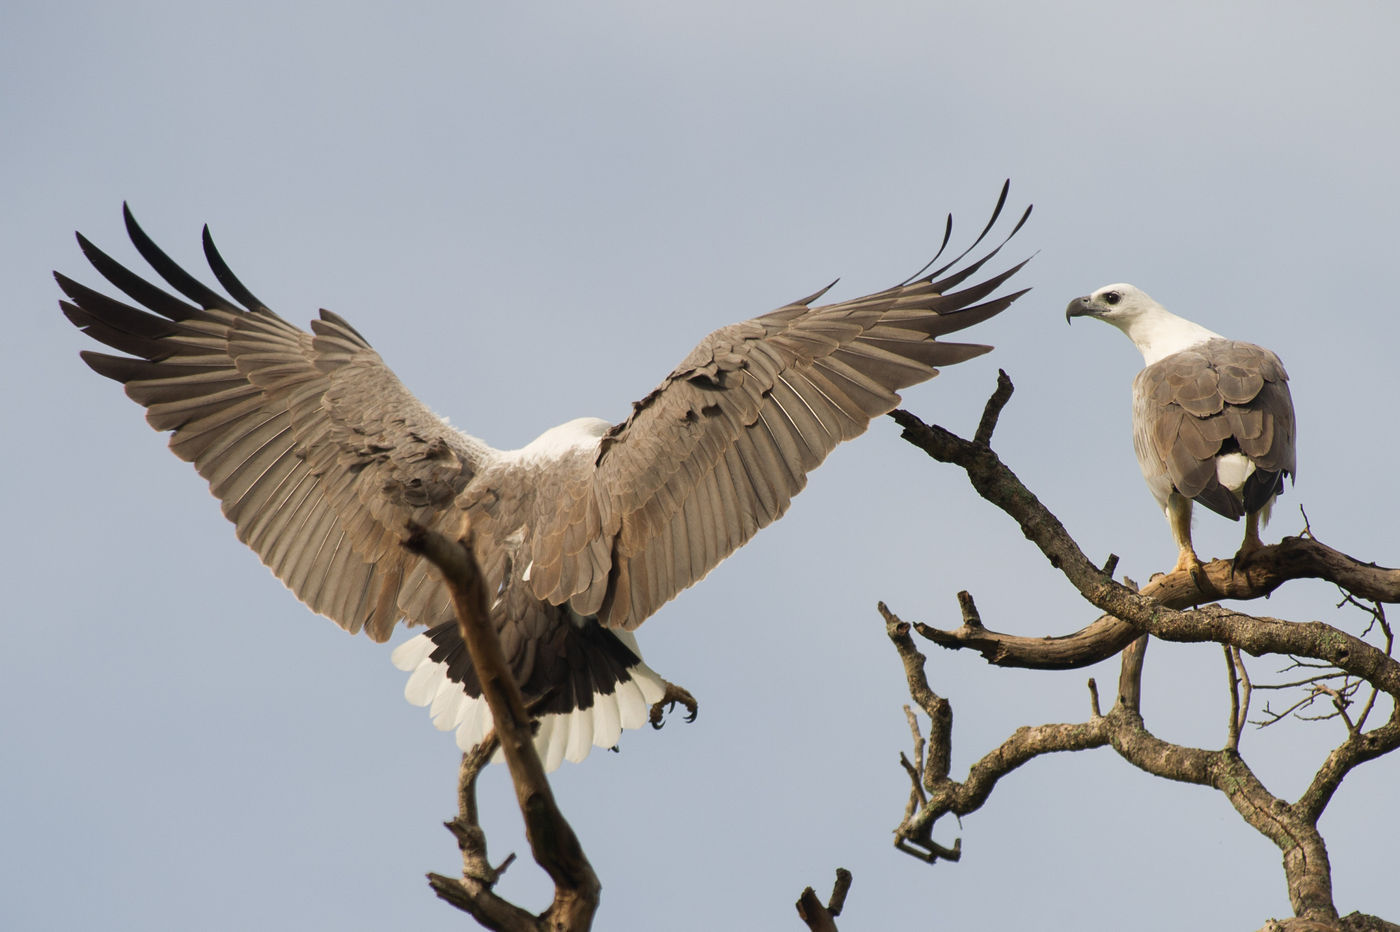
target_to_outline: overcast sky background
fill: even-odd
[[[1014,283],[1035,290],[974,334],[998,349],[905,394],[907,408],[968,433],[1002,366],[1019,387],[996,435],[1000,452],[1097,561],[1117,552],[1121,572],[1143,581],[1176,557],[1166,524],[1142,483],[1130,448],[1128,390],[1141,358],[1123,335],[1091,320],[1064,325],[1065,302],[1110,281],[1133,281],[1178,314],[1278,351],[1289,369],[1298,412],[1300,471],[1265,539],[1299,531],[1303,504],[1320,539],[1364,559],[1397,564],[1395,219],[1400,213],[1399,13],[1384,3],[1113,3],[297,4],[9,2],[0,13],[0,277],[6,309],[3,503],[8,610],[0,670],[0,924],[5,929],[462,929],[470,921],[433,898],[422,875],[460,868],[450,834],[458,751],[403,694],[388,650],[306,611],[237,541],[199,478],[143,423],[140,409],[76,358],[91,343],[60,317],[51,268],[96,285],[71,236],[76,227],[120,259],[136,260],[119,222],[124,198],[158,244],[203,276],[198,231],[208,221],[230,266],[277,312],[302,326],[323,306],[352,320],[418,395],[461,428],[505,449],[575,415],[619,419],[709,330],[771,309],[842,276],[833,297],[853,297],[904,279],[936,249],[948,210],[960,245],[982,227],[1004,177],[1013,178],[1010,210],[1037,205],[1006,261],[1038,253]],[[1033,635],[1071,632],[1095,615],[955,469],[928,461],[885,418],[819,468],[789,514],[638,632],[649,663],[698,695],[701,714],[559,770],[553,784],[605,886],[599,929],[801,929],[791,904],[808,883],[826,895],[837,865],[855,872],[842,928],[1070,928],[1252,928],[1289,912],[1278,852],[1212,791],[1148,778],[1106,751],[1036,760],[1002,782],[985,809],[936,833],[963,840],[963,861],[925,866],[890,847],[909,788],[897,755],[909,749],[902,670],[874,607],[879,598],[908,618],[955,626],[957,589],[971,589],[990,627]],[[1117,664],[1062,674],[1014,672],[933,648],[927,672],[955,709],[954,777],[1019,725],[1087,717],[1086,677],[1113,682]],[[1350,775],[1324,819],[1339,908],[1400,917],[1394,865],[1400,757]],[[1153,644],[1143,707],[1159,736],[1219,748],[1228,709],[1219,649]],[[1342,730],[1336,722],[1249,731],[1242,748],[1272,791],[1293,799]],[[521,854],[498,890],[535,910],[547,905],[549,885],[528,856],[503,768],[481,785],[493,859]],[[1329,586],[1295,582],[1256,611],[1360,627]],[[1196,531],[1203,556],[1232,554],[1242,528],[1205,513]],[[1251,662],[1258,681],[1280,667],[1277,658]]]

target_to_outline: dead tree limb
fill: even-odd
[[[969,441],[900,409],[890,413],[903,429],[903,438],[935,459],[963,468],[977,493],[1015,519],[1024,534],[1091,604],[1107,614],[1083,629],[1061,637],[1029,638],[997,633],[980,625],[947,631],[920,625],[920,634],[948,648],[973,648],[996,665],[1046,669],[1066,669],[1091,665],[1114,655],[1143,632],[1142,622],[1164,607],[1180,609],[1222,599],[1249,600],[1268,595],[1289,579],[1310,578],[1326,579],[1360,598],[1379,603],[1400,603],[1400,571],[1360,561],[1310,538],[1291,538],[1253,553],[1245,566],[1237,568],[1228,560],[1211,561],[1199,582],[1185,572],[1158,577],[1137,593],[1115,583],[1109,573],[1091,563],[1056,516],[1036,498],[990,448],[991,430],[1012,389],[1004,371],[979,425],[977,439]]]
[[[431,561],[442,573],[450,592],[462,635],[493,718],[495,733],[511,775],[533,857],[555,882],[554,902],[538,917],[496,896],[490,888],[499,872],[485,863],[485,839],[475,821],[474,776],[490,757],[490,747],[480,747],[464,758],[462,783],[459,792],[462,815],[450,825],[463,848],[465,870],[461,880],[430,874],[430,883],[440,897],[469,913],[487,928],[508,932],[546,930],[553,932],[581,932],[590,928],[602,888],[573,830],[559,810],[533,744],[532,721],[490,621],[483,578],[470,549],[470,531],[462,541],[453,541],[432,530],[411,524],[405,547]]]
[[[1354,915],[1340,921],[1332,898],[1331,869],[1317,821],[1346,774],[1360,764],[1400,748],[1400,672],[1381,604],[1400,601],[1400,571],[1362,562],[1304,536],[1252,553],[1245,566],[1214,560],[1197,579],[1184,572],[1156,578],[1139,592],[1112,580],[1113,559],[1102,570],[1089,561],[1061,523],[994,454],[989,443],[997,420],[1013,389],[1004,371],[971,442],[902,411],[892,412],[908,440],[934,458],[963,468],[978,493],[1012,517],[1025,535],[1089,602],[1106,614],[1079,632],[1060,638],[1023,638],[991,632],[983,623],[967,593],[958,593],[962,624],[952,631],[903,622],[881,603],[887,632],[903,662],[910,695],[929,718],[929,739],[921,762],[901,761],[916,783],[895,838],[898,847],[925,860],[956,859],[961,847],[943,848],[931,840],[934,823],[944,814],[964,815],[982,806],[1001,777],[1043,754],[1111,745],[1124,760],[1154,776],[1212,787],[1223,793],[1243,819],[1281,849],[1294,919],[1280,925],[1286,929],[1306,921],[1321,929],[1361,928],[1373,918]],[[1123,652],[1117,700],[1107,714],[1101,714],[1097,686],[1090,680],[1091,714],[1085,723],[1024,726],[975,763],[962,783],[950,779],[952,706],[930,688],[910,630],[946,648],[974,648],[993,664],[1046,669],[1077,668]],[[1329,695],[1347,727],[1345,740],[1326,757],[1303,794],[1292,804],[1269,793],[1239,753],[1239,732],[1247,716],[1250,686],[1240,653],[1288,655],[1305,666],[1336,670],[1351,680],[1346,693],[1313,676],[1315,695]],[[1215,642],[1226,648],[1231,710],[1223,749],[1187,748],[1158,738],[1146,727],[1141,710],[1141,672],[1148,635],[1181,643]],[[1342,587],[1351,602],[1375,602],[1374,621],[1360,638],[1321,622],[1299,623],[1229,610],[1208,601],[1261,598],[1289,580],[1308,577],[1329,580]],[[1360,681],[1391,698],[1391,715],[1385,723],[1364,731],[1364,717],[1346,715],[1346,703]],[[1364,640],[1374,626],[1383,630],[1383,650]],[[911,722],[917,752],[923,748],[916,721]]]
[[[852,874],[844,868],[837,868],[833,891],[827,903],[823,905],[811,886],[805,888],[796,904],[798,914],[812,932],[838,932],[834,919],[840,915],[852,881]]]
[[[895,847],[930,864],[939,860],[957,861],[961,855],[961,838],[948,847],[933,841],[932,830],[937,820],[948,813],[961,817],[982,807],[1000,779],[1041,754],[1101,747],[1109,743],[1105,717],[1096,715],[1083,724],[1053,724],[1019,728],[1012,736],[972,766],[965,781],[954,781],[950,776],[953,715],[950,701],[934,693],[927,683],[924,665],[926,659],[910,636],[910,627],[881,603],[878,607],[886,621],[886,632],[904,665],[910,695],[930,719],[926,755],[910,774],[920,782],[922,804],[906,808],[905,818],[895,830]]]

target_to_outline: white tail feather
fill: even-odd
[[[648,718],[648,707],[644,700],[642,692],[635,683],[629,682],[620,685],[616,692],[616,699],[618,704],[621,729],[632,729],[639,728]]]
[[[565,749],[568,739],[568,722],[564,720],[565,716],[544,716],[541,722],[541,732],[546,724],[551,725],[545,749],[540,751],[541,759],[546,772],[555,770],[563,760]],[[535,745],[539,749],[542,742],[538,737]]]
[[[431,639],[424,637],[415,637],[397,647],[391,654],[391,660],[398,669],[406,671],[415,670],[424,659],[431,653],[433,646]]]
[[[457,743],[462,750],[468,750],[483,739],[493,722],[492,715],[487,704],[479,699],[474,700],[467,696],[464,708],[459,717],[459,726],[457,732]],[[442,730],[449,730],[452,723],[445,723],[449,726]]]
[[[461,689],[447,691],[449,698],[439,706],[437,699],[434,703],[435,711],[431,712],[435,727],[444,731],[451,730],[463,717],[466,705],[469,698]],[[440,692],[439,699],[443,698]]]
[[[569,716],[568,739],[564,754],[565,758],[573,762],[578,762],[584,759],[592,748],[594,734],[594,713],[599,701],[595,698],[595,706]]]
[[[416,705],[428,705],[436,694],[440,684],[440,679],[434,669],[435,665],[430,661],[426,660],[414,670],[405,686],[405,697],[412,703]]]
[[[621,735],[621,728],[616,695],[596,696],[594,710],[594,724],[593,743],[600,747],[614,747]]]
[[[643,662],[629,669],[631,679],[619,685],[612,694],[595,694],[592,708],[542,715],[534,743],[546,770],[553,770],[565,759],[576,762],[583,760],[594,746],[609,748],[616,746],[623,730],[639,728],[649,721],[650,707],[664,696],[665,682]],[[404,695],[413,704],[428,707],[434,726],[443,731],[455,731],[457,745],[466,752],[479,743],[492,726],[492,716],[484,700],[471,697],[447,677],[445,665],[431,660],[433,642],[425,635],[419,635],[396,647],[391,657],[396,667],[410,673]],[[613,632],[639,659],[641,655],[634,636],[629,632]],[[499,750],[493,760],[500,760]]]

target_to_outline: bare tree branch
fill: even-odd
[[[470,531],[462,541],[454,541],[423,527],[410,525],[406,548],[425,557],[441,571],[451,594],[459,626],[493,719],[495,731],[511,775],[534,859],[555,882],[555,897],[549,908],[538,918],[494,895],[490,888],[498,873],[485,864],[485,839],[475,822],[474,775],[491,755],[487,741],[464,758],[459,800],[461,807],[459,845],[465,836],[473,849],[464,848],[465,875],[461,881],[430,874],[430,883],[439,896],[469,913],[488,928],[503,930],[543,930],[581,932],[590,928],[602,887],[573,831],[558,808],[533,743],[532,721],[489,619],[484,582],[470,547]]]
[[[1087,600],[1107,614],[1080,631],[1062,638],[1020,638],[988,630],[967,593],[959,593],[962,626],[950,631],[903,622],[881,603],[887,633],[903,661],[910,695],[930,718],[927,758],[920,769],[902,758],[906,771],[921,780],[924,793],[912,793],[896,837],[901,850],[931,861],[947,852],[931,841],[934,822],[946,813],[962,815],[984,805],[999,778],[1041,754],[1111,745],[1124,760],[1154,776],[1211,787],[1223,793],[1244,820],[1276,844],[1283,856],[1289,896],[1297,918],[1327,929],[1362,928],[1374,918],[1355,915],[1340,921],[1333,902],[1329,858],[1316,822],[1347,773],[1358,765],[1400,747],[1400,673],[1381,603],[1400,601],[1400,571],[1362,562],[1322,544],[1308,534],[1253,553],[1245,566],[1216,560],[1196,575],[1185,572],[1155,578],[1140,592],[1112,581],[1113,558],[1101,569],[1093,566],[1056,517],[1030,493],[989,447],[997,417],[1011,395],[1010,382],[1003,372],[972,442],[901,411],[891,413],[904,429],[904,437],[936,459],[961,466],[980,495],[1003,510]],[[1117,700],[1108,714],[1100,715],[1097,688],[1091,679],[1091,718],[1083,723],[1022,727],[974,765],[962,783],[950,779],[952,707],[929,686],[910,629],[944,647],[976,649],[993,664],[1048,669],[1078,667],[1123,652]],[[1305,793],[1292,805],[1268,792],[1239,753],[1239,741],[1253,688],[1240,653],[1289,655],[1299,667],[1323,671],[1300,682],[1309,684],[1311,701],[1326,697],[1347,727],[1347,737],[1322,763]],[[1225,745],[1220,751],[1186,747],[1158,739],[1146,726],[1141,711],[1141,673],[1148,635],[1180,643],[1216,642],[1224,646],[1231,702]],[[1372,621],[1360,638],[1321,622],[1302,623],[1245,614],[1205,602],[1263,597],[1288,580],[1306,577],[1332,580],[1356,599],[1375,602]],[[1380,691],[1392,698],[1391,717],[1367,732],[1363,725]],[[1358,716],[1348,711],[1363,681],[1374,690]],[[1377,626],[1383,631],[1384,650],[1363,640]],[[916,721],[910,723],[919,749]]]
[[[1248,700],[1247,695],[1242,704],[1240,691],[1242,666],[1236,649],[1229,645],[1222,646],[1227,668],[1227,674],[1230,702],[1230,709],[1227,724],[1227,734],[1226,749],[1237,753],[1239,749],[1240,737],[1244,722],[1247,718]]]
[[[996,389],[985,405],[984,410],[974,435],[973,443],[984,446],[989,446],[1001,412],[1010,399],[1014,390],[1010,378],[1004,370],[999,369]]]
[[[833,919],[841,914],[852,880],[851,872],[843,868],[836,868],[836,879],[831,896],[827,904],[823,906],[812,887],[805,888],[796,904],[798,914],[813,932],[837,932],[837,927]]]
[[[1140,713],[1141,701],[1141,681],[1143,665],[1148,642],[1148,635],[1142,635],[1125,648],[1122,654],[1119,682],[1118,703],[1126,708]]]
[[[1289,918],[1281,921],[1274,919],[1269,920],[1258,932],[1400,932],[1400,925],[1396,925],[1374,917],[1357,912],[1353,912],[1336,922],[1322,922],[1310,919]]]
[[[961,854],[960,838],[953,849],[943,849],[930,841],[933,824],[944,814],[964,815],[983,806],[1001,777],[1042,754],[1110,746],[1125,760],[1154,776],[1211,787],[1221,791],[1245,820],[1283,850],[1293,906],[1299,915],[1336,919],[1326,847],[1310,814],[1270,794],[1234,749],[1210,751],[1176,745],[1157,738],[1147,728],[1139,711],[1121,696],[1111,712],[1083,723],[1023,726],[973,766],[964,782],[925,779],[928,801],[896,828],[897,847],[924,860],[936,860],[943,850]],[[887,633],[908,665],[907,652],[913,648],[905,625],[897,620],[887,623]],[[1141,663],[1125,655],[1123,680],[1136,682]],[[942,739],[952,741],[949,728]]]
[[[1385,654],[1393,656],[1394,639],[1393,632],[1386,617],[1383,604],[1377,600],[1365,606],[1351,593],[1343,590],[1344,598],[1338,605],[1339,608],[1348,604],[1366,611],[1372,618],[1361,635],[1364,639],[1374,628],[1379,627],[1383,637]],[[1366,702],[1357,719],[1357,729],[1363,728],[1374,706],[1379,693],[1378,688],[1372,687]]]
[[[914,646],[909,626],[881,604],[879,608],[886,621],[886,632],[904,664],[910,694],[930,718],[927,756],[920,775],[925,795],[918,796],[918,804],[906,808],[906,817],[895,831],[897,848],[922,860],[959,860],[961,849],[960,838],[950,849],[933,841],[931,834],[934,823],[944,814],[965,815],[981,807],[1000,778],[1040,754],[1102,746],[1109,741],[1098,717],[1083,725],[1058,724],[1018,729],[1014,735],[972,767],[965,782],[956,782],[949,778],[952,741],[952,704],[930,690],[924,671],[925,656]],[[916,725],[914,731],[917,749],[919,737]]]
[[[463,857],[463,871],[461,880],[434,873],[428,875],[430,885],[440,898],[469,913],[487,928],[523,932],[535,932],[539,927],[538,917],[495,895],[492,888],[515,857],[511,854],[499,868],[491,868],[487,856],[485,835],[480,825],[475,795],[476,778],[498,746],[493,734],[472,750],[463,755],[459,773],[459,815],[445,825],[456,838]]]
[[[1091,603],[1108,613],[1079,631],[1064,636],[1037,638],[1000,634],[980,626],[947,631],[920,627],[920,633],[944,647],[977,649],[992,664],[1043,669],[1067,669],[1090,665],[1111,657],[1142,633],[1141,621],[1163,608],[1183,608],[1221,599],[1249,600],[1267,595],[1292,578],[1324,578],[1367,600],[1390,603],[1400,601],[1400,570],[1364,563],[1310,538],[1289,538],[1255,552],[1245,566],[1237,569],[1229,559],[1212,561],[1198,580],[1185,571],[1155,578],[1138,595],[1115,583],[1109,575],[1091,563],[1058,520],[1020,481],[986,443],[969,442],[940,427],[928,425],[905,410],[896,410],[890,414],[904,429],[903,438],[938,460],[961,466],[980,495],[1015,519],[1023,532]],[[997,393],[1003,393],[1004,383],[1000,378]]]

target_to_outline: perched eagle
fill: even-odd
[[[323,309],[307,333],[278,317],[230,272],[205,227],[203,245],[211,270],[232,301],[184,271],[153,243],[124,208],[126,229],[137,251],[176,294],[139,277],[78,234],[79,246],[96,270],[135,304],[124,303],[57,273],[66,316],[87,335],[125,355],[83,352],[95,372],[122,383],[156,430],[172,432],[170,447],[204,476],[239,536],[300,600],[345,628],[383,642],[400,620],[429,628],[394,651],[394,663],[412,673],[405,692],[466,750],[482,739],[491,722],[442,581],[426,562],[400,546],[409,521],[458,537],[468,521],[493,602],[491,613],[513,673],[541,717],[536,743],[548,768],[616,744],[622,729],[640,727],[667,684],[642,662],[632,630],[781,514],[835,444],[863,433],[871,419],[896,407],[900,390],[991,348],[937,339],[997,315],[1023,293],[992,296],[1025,262],[962,288],[1001,247],[963,263],[996,223],[1007,198],[1006,188],[979,239],[952,262],[890,289],[842,303],[811,306],[823,292],[709,335],[620,423],[584,417],[549,430],[520,450],[500,451],[449,426],[409,393],[362,336],[341,318]]]
[[[1267,521],[1273,501],[1283,491],[1283,478],[1295,475],[1295,418],[1285,370],[1275,353],[1250,343],[1233,341],[1170,312],[1133,285],[1111,284],[1070,302],[1065,317],[1091,316],[1111,324],[1125,333],[1143,354],[1145,366],[1133,383],[1133,434],[1135,451],[1147,485],[1166,514],[1180,554],[1174,571],[1201,568],[1191,541],[1191,516],[1193,500],[1230,519],[1246,518],[1245,536],[1236,560],[1260,548],[1259,527]]]

